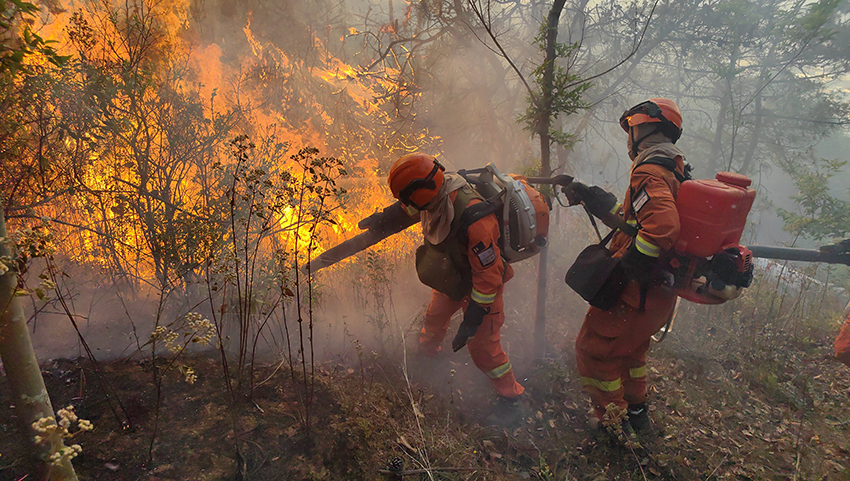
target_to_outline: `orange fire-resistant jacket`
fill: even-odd
[[[577,364],[583,386],[590,394],[596,417],[602,420],[609,403],[625,409],[629,404],[645,403],[647,394],[646,371],[646,355],[652,334],[665,325],[674,311],[676,296],[671,292],[650,286],[646,294],[645,303],[641,303],[640,286],[635,282],[629,282],[618,303],[608,311],[593,307],[589,309],[575,343]],[[680,226],[675,200],[680,184],[673,172],[663,166],[652,164],[638,164],[632,168],[629,187],[622,206],[616,206],[612,212],[618,212],[630,224],[640,224],[641,228],[634,242],[640,252],[651,257],[657,257],[674,245],[678,238]],[[613,239],[610,249],[615,257],[623,257],[634,239],[619,231]],[[676,157],[676,170],[684,175],[683,158]]]
[[[648,256],[657,258],[664,252],[670,249],[678,239],[680,228],[679,216],[675,201],[680,185],[675,174],[664,166],[653,164],[639,164],[632,167],[629,186],[622,205],[617,205],[614,209],[631,225],[639,224],[641,228],[634,242],[638,251]],[[610,249],[615,257],[623,257],[629,248],[633,238],[619,231],[613,238]],[[639,306],[639,287],[634,283],[630,283],[622,297],[627,303],[635,307]],[[684,175],[684,163],[682,157],[675,157],[676,169],[680,175]]]
[[[513,268],[502,259],[498,243],[500,235],[500,226],[495,214],[490,214],[471,224],[467,229],[468,243],[466,247],[466,251],[472,270],[472,291],[470,297],[472,301],[485,306],[494,302],[499,288],[513,276]],[[474,199],[469,203],[469,207],[482,201],[478,199]],[[450,198],[454,203],[457,193],[451,192]],[[459,217],[461,213],[456,212],[455,216]]]
[[[502,259],[498,243],[500,232],[498,220],[493,213],[478,220],[467,227],[468,244],[464,247],[459,234],[443,242],[458,242],[467,254],[472,273],[472,290],[469,296],[460,301],[450,299],[447,295],[434,290],[431,301],[425,313],[424,323],[419,339],[420,351],[427,356],[436,355],[440,350],[450,324],[452,315],[459,309],[466,311],[469,300],[490,308],[477,332],[469,341],[467,346],[474,364],[489,377],[492,385],[498,394],[506,398],[514,399],[523,393],[524,388],[516,381],[509,358],[501,346],[500,329],[504,322],[503,284],[513,276],[513,268]],[[449,197],[454,202],[458,194],[452,192]],[[474,205],[482,200],[472,199],[468,205]],[[461,212],[455,212],[457,218]]]

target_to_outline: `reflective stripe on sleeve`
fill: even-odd
[[[657,246],[653,243],[643,238],[640,232],[635,239],[635,245],[638,251],[647,256],[652,257],[658,257],[661,252],[661,248]]]
[[[490,294],[483,294],[473,288],[470,296],[473,301],[479,304],[490,304],[494,302],[496,297],[496,293]]]
[[[583,386],[592,386],[602,391],[609,392],[615,391],[621,388],[622,384],[621,379],[617,379],[612,381],[603,381],[587,377],[581,377],[581,381]]]
[[[646,377],[647,373],[647,369],[645,365],[640,367],[630,369],[629,372],[631,378],[639,378]]]
[[[617,214],[619,211],[622,205],[622,204],[618,202],[614,206],[614,207],[608,212],[612,214]]]
[[[512,368],[511,364],[509,361],[504,364],[486,373],[487,376],[493,379],[496,379],[501,377],[508,373]]]

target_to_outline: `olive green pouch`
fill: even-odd
[[[415,257],[416,270],[420,280],[424,284],[444,294],[453,300],[460,301],[472,292],[472,281],[471,268],[467,260],[462,258],[452,249],[441,250],[434,246],[426,243],[417,249]]]

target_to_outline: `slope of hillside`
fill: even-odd
[[[802,345],[786,344],[771,358],[738,363],[676,354],[662,344],[650,362],[653,432],[640,437],[635,448],[613,445],[587,427],[588,402],[568,361],[548,361],[519,369],[529,390],[523,422],[511,430],[487,425],[492,400],[474,366],[446,359],[424,363],[410,357],[406,377],[402,360],[365,356],[352,365],[329,362],[316,367],[312,401],[306,411],[300,374],[282,366],[260,368],[252,400],[241,400],[233,411],[214,359],[190,359],[199,380],[190,386],[175,372],[166,373],[156,439],[149,459],[156,395],[148,362],[115,361],[94,372],[87,361],[53,361],[43,368],[55,406],[74,404],[80,416],[94,422],[95,430],[74,438],[84,449],[74,462],[81,479],[112,480],[192,480],[235,479],[237,462],[242,462],[247,479],[263,480],[338,479],[400,479],[389,471],[393,462],[405,479],[570,480],[819,479],[850,480],[850,370],[832,359],[826,341]],[[0,479],[25,479],[13,413],[5,402],[0,410],[0,428],[5,434],[0,441]],[[121,428],[109,406],[127,413],[131,427]],[[123,408],[100,387],[104,381],[114,387]],[[7,385],[1,384],[2,398],[8,400]]]

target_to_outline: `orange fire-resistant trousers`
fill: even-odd
[[[667,323],[675,308],[676,298],[674,294],[651,288],[647,296],[645,310],[641,311],[622,299],[608,312],[592,307],[588,311],[575,343],[578,368],[584,388],[590,394],[596,416],[601,420],[609,403],[621,408],[626,408],[628,404],[637,404],[645,402],[647,397],[646,368],[646,353],[649,347],[651,336]],[[638,288],[633,282],[630,288]]]
[[[838,336],[836,339],[834,344],[835,354],[838,359],[850,367],[850,303],[848,307],[845,311],[845,319]]]
[[[468,340],[467,346],[473,363],[489,377],[492,385],[499,395],[513,399],[521,395],[525,390],[516,380],[508,356],[502,348],[500,340],[500,329],[504,322],[502,287],[500,287],[493,303],[489,304],[490,313],[485,316],[481,325],[474,336]],[[425,313],[425,321],[419,337],[420,351],[426,355],[436,355],[440,350],[450,325],[451,317],[461,308],[465,311],[469,301],[469,297],[460,302],[454,301],[440,292],[433,291],[430,303]]]

